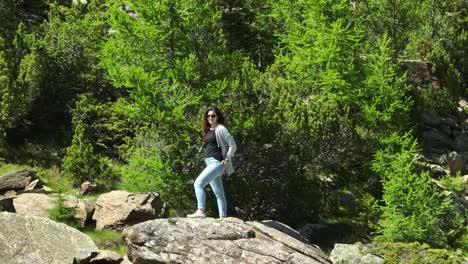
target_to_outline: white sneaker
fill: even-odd
[[[204,218],[206,217],[205,213],[201,212],[203,211],[197,210],[196,212],[192,214],[188,214],[187,217],[190,218]]]

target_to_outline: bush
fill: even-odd
[[[458,177],[446,176],[441,179],[442,184],[449,190],[453,192],[458,195],[462,194],[465,190],[467,187],[463,179],[464,178],[459,175],[456,176]]]
[[[159,192],[163,200],[176,208],[185,208],[189,202],[188,192],[193,190],[188,185],[188,180],[184,175],[176,173],[172,168],[170,162],[172,161],[168,155],[169,151],[166,142],[159,137],[155,127],[148,127],[142,129],[132,141],[131,145],[123,157],[129,163],[121,168],[122,178],[122,187],[127,190],[133,192],[145,192],[154,191]]]
[[[427,172],[417,173],[412,161],[415,153],[419,150],[415,140],[408,134],[401,136],[394,134],[383,141],[385,148],[378,151],[372,164],[372,168],[382,176],[384,195],[383,217],[380,222],[377,239],[390,242],[411,242],[415,241],[428,244],[435,247],[447,247],[453,238],[450,234],[459,230],[463,222],[450,200],[446,199],[435,189]]]
[[[83,123],[79,122],[76,126],[71,146],[67,148],[66,155],[63,160],[63,171],[71,178],[72,182],[76,185],[80,184],[85,181],[96,181],[100,187],[107,190],[111,188],[116,182],[118,175],[112,168],[110,164],[110,160],[95,153],[93,145],[90,142],[85,131],[85,127]]]
[[[79,228],[80,224],[78,220],[74,215],[74,213],[73,208],[72,208],[65,206],[64,201],[64,197],[63,199],[62,193],[59,193],[56,201],[54,202],[56,203],[54,207],[53,208],[48,210],[50,219],[51,219],[58,222],[64,223],[72,227]]]

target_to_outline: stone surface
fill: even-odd
[[[49,196],[45,194],[27,193],[18,195],[13,201],[13,203],[16,213],[26,215],[31,215],[49,218],[49,214],[47,210],[52,209],[54,206],[53,200]]]
[[[331,261],[335,264],[379,264],[384,263],[384,259],[374,255],[362,253],[359,245],[353,244],[335,244],[334,248],[330,254]]]
[[[405,67],[407,71],[407,79],[409,83],[416,87],[420,89],[426,89],[432,87],[438,87],[438,80],[432,76],[432,63],[420,60],[402,60],[402,63]]]
[[[71,195],[68,195],[64,197],[64,204],[66,207],[73,208],[73,215],[78,219],[81,226],[85,225],[86,221],[91,220],[92,216],[94,212],[94,201],[93,201],[89,199],[80,199],[76,197]]]
[[[123,261],[123,257],[112,251],[106,250],[102,250],[104,251],[100,251],[98,255],[90,260],[89,264],[119,264]]]
[[[26,188],[31,182],[32,181],[36,179],[36,171],[31,169],[23,169],[25,170],[21,170],[8,173],[2,176],[0,176],[0,192],[11,190],[22,190]]]
[[[97,186],[98,185],[94,182],[86,181],[85,182],[81,184],[80,189],[80,194],[82,194],[82,195],[91,193],[96,190]]]
[[[96,220],[96,228],[101,229],[105,228],[109,229],[120,230],[128,226],[138,223],[153,219],[156,219],[165,216],[165,204],[161,200],[158,193],[148,192],[150,193],[131,193],[123,191],[113,191],[102,195],[97,199],[94,213],[92,219]]]
[[[56,264],[73,263],[73,258],[83,258],[89,255],[91,252],[98,251],[98,249],[90,238],[77,230],[64,224],[55,222],[45,218],[32,216],[28,216],[12,213],[2,212],[0,215],[0,249],[1,263],[16,264],[24,264],[28,263],[41,264]]]
[[[426,152],[430,152],[444,154],[454,149],[454,140],[444,133],[435,129],[430,129],[432,130],[427,130],[422,133],[422,141],[424,148]]]
[[[451,175],[455,175],[458,173],[462,173],[464,172],[465,164],[465,160],[463,156],[464,155],[459,155],[457,152],[453,151],[448,154],[447,159],[448,167],[449,165]]]
[[[200,219],[178,218],[152,220],[124,229],[123,236],[127,242],[129,259],[135,264],[148,263],[251,263],[257,264],[268,263],[330,263],[327,256],[316,246],[302,242],[278,230],[257,222],[247,222],[234,218],[215,219],[211,218]]]

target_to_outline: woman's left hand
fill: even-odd
[[[221,162],[224,166],[225,167],[226,167],[229,161],[227,160],[222,160]]]

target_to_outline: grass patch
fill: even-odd
[[[97,230],[90,228],[85,228],[82,232],[89,236],[94,242],[99,249],[104,250],[109,250],[113,251],[122,256],[127,255],[127,247],[125,243],[121,237],[121,233],[117,231],[102,229],[104,230]]]
[[[30,166],[24,165],[11,164],[9,163],[0,162],[0,176],[1,176],[10,172],[11,172],[24,169],[30,168]]]
[[[61,172],[58,167],[54,166],[50,168],[35,168],[38,172],[37,174],[41,181],[45,183],[45,185],[53,189],[54,193],[55,192],[77,195],[77,191],[73,187],[71,181],[67,178]]]

